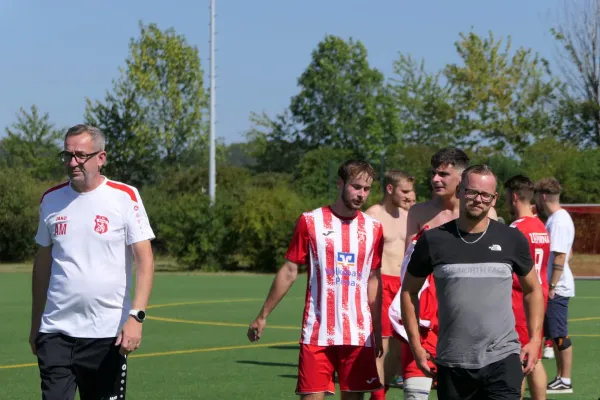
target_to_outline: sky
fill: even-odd
[[[556,59],[556,44],[549,32],[560,10],[560,0],[419,0],[295,0],[216,0],[216,64],[217,68],[216,135],[228,143],[245,141],[245,132],[251,127],[250,112],[264,112],[272,116],[288,107],[291,97],[298,93],[297,79],[311,61],[311,53],[326,34],[363,41],[367,49],[370,64],[391,78],[393,61],[402,53],[424,60],[427,70],[436,71],[448,64],[459,61],[454,45],[461,32],[473,31],[484,36],[491,30],[496,37],[512,37],[513,47],[526,46],[552,61]],[[0,135],[4,135],[4,127],[14,123],[20,107],[27,109],[34,103],[60,129],[82,122],[86,98],[101,100],[119,74],[118,68],[124,66],[130,38],[139,36],[139,22],[156,24],[162,29],[172,28],[184,35],[189,43],[198,47],[207,86],[209,81],[209,0],[105,0],[96,2],[68,0],[0,0],[0,112]]]

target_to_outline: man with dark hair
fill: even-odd
[[[266,319],[289,290],[297,277],[299,264],[307,264],[308,276],[307,289],[301,338],[296,392],[304,400],[323,400],[326,394],[335,394],[334,376],[336,372],[343,400],[357,400],[363,398],[363,393],[376,391],[382,387],[378,376],[376,358],[382,355],[381,328],[381,276],[380,271],[383,248],[383,229],[380,222],[360,211],[369,195],[375,172],[369,164],[360,160],[350,160],[341,165],[338,171],[338,198],[334,204],[303,213],[298,220],[286,257],[286,261],[277,273],[265,302],[255,320],[250,324],[247,335],[251,342],[259,340],[266,325]]]
[[[384,388],[372,394],[371,400],[382,400],[394,377],[399,372],[400,350],[400,343],[391,337],[393,329],[389,317],[389,308],[400,287],[400,278],[401,266],[404,255],[404,248],[406,231],[407,213],[401,206],[407,201],[407,195],[414,190],[414,178],[403,171],[394,169],[385,171],[384,182],[384,194],[381,202],[370,207],[365,213],[381,222],[383,227],[384,243],[381,271],[382,287],[382,328],[383,354],[377,361],[380,380],[384,383]]]
[[[521,175],[516,175],[507,180],[504,184],[505,190],[505,198],[509,212],[514,219],[510,226],[516,228],[524,234],[528,241],[531,255],[534,261],[534,267],[544,295],[544,305],[546,306],[548,293],[547,264],[550,253],[550,237],[542,221],[532,213],[532,203],[534,196],[534,184],[528,177]],[[513,311],[515,316],[516,328],[522,347],[529,342],[529,333],[523,299],[523,292],[517,276],[513,273],[513,290],[512,294],[513,304]],[[546,395],[547,376],[543,364],[539,363],[527,378],[532,400],[544,400]],[[523,381],[522,398],[526,382]],[[543,353],[540,350],[540,358]]]
[[[32,317],[29,343],[33,354],[37,355],[41,381],[42,397],[46,400],[73,400],[78,389],[82,400],[126,398],[127,355],[139,348],[142,336],[142,325],[153,282],[154,264],[150,241],[154,236],[138,190],[134,187],[108,179],[100,173],[107,158],[104,135],[100,129],[87,125],[75,125],[67,131],[60,157],[70,180],[50,189],[43,194],[40,205],[38,230],[35,239],[39,246],[33,266],[32,289]],[[133,259],[137,270],[134,299],[130,299]]]
[[[561,184],[554,178],[547,178],[536,182],[535,190],[536,207],[540,215],[546,217],[546,228],[550,235],[550,256],[548,262],[548,281],[549,285],[548,300],[545,323],[545,332],[554,342],[556,357],[557,373],[555,379],[547,385],[547,393],[551,394],[566,393],[573,393],[571,377],[573,358],[573,349],[571,341],[568,335],[568,306],[570,298],[575,296],[575,282],[569,264],[569,257],[571,253],[575,235],[575,228],[569,213],[560,206]]]
[[[543,295],[533,264],[526,238],[518,231],[489,218],[489,213],[497,199],[496,176],[485,164],[468,167],[463,173],[457,195],[459,202],[459,217],[436,228],[423,232],[415,246],[405,274],[401,291],[402,318],[409,338],[410,347],[419,368],[428,376],[438,376],[438,398],[444,400],[489,398],[519,400],[523,376],[528,374],[535,368],[541,343],[543,316]],[[421,343],[418,311],[419,305],[419,292],[432,274],[439,300],[439,339],[435,360],[437,371],[431,369],[431,356]],[[511,298],[513,273],[517,274],[523,291],[528,324],[531,328],[529,343],[521,348],[516,330]]]

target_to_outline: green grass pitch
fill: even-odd
[[[168,399],[172,400],[213,399],[295,399],[294,391],[296,382],[298,347],[306,276],[300,276],[297,282],[269,319],[267,327],[258,345],[250,343],[246,337],[247,326],[257,313],[271,283],[272,276],[256,275],[165,274],[159,273],[156,277],[148,320],[145,324],[142,346],[129,361],[129,377],[127,387],[127,398],[131,400]],[[27,343],[30,318],[30,275],[25,273],[2,273],[0,283],[0,302],[3,322],[0,326],[3,342],[0,352],[0,398],[4,400],[40,399],[39,378],[35,357],[31,354]],[[600,282],[576,281],[577,297],[572,300],[570,329],[575,352],[573,382],[575,394],[554,396],[560,399],[596,399],[600,397],[598,378],[600,374]],[[401,389],[390,389],[387,399],[402,399]],[[550,376],[555,372],[554,360],[543,360]],[[339,398],[339,393],[329,398]]]

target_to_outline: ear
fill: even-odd
[[[511,193],[511,200],[514,202],[518,201],[518,197],[517,194],[513,193]]]
[[[338,178],[337,181],[337,186],[340,191],[343,188],[344,184],[344,183],[341,178]]]
[[[107,155],[106,151],[102,151],[99,155],[98,153],[98,169],[100,170],[102,166],[106,163],[107,159]]]
[[[390,196],[393,192],[393,188],[394,189],[392,185],[391,184],[387,184],[389,185],[386,185],[386,191]]]
[[[495,207],[497,199],[498,199],[498,194],[497,192],[494,194],[494,198],[493,198],[491,207]]]

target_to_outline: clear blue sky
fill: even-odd
[[[429,70],[436,70],[457,59],[454,43],[460,31],[467,32],[473,27],[476,33],[485,34],[490,30],[497,36],[512,35],[514,46],[526,46],[553,60],[555,44],[548,31],[556,17],[559,0],[424,0],[420,1],[396,0],[217,0],[217,135],[229,143],[242,140],[244,132],[250,127],[249,113],[265,111],[273,115],[288,106],[290,97],[297,93],[297,78],[310,62],[311,52],[326,33],[358,39],[365,43],[372,65],[390,77],[393,63],[400,51],[424,59]],[[47,112],[58,128],[73,125],[82,121],[86,97],[101,99],[127,57],[129,38],[138,36],[138,21],[157,23],[163,29],[173,27],[199,49],[208,84],[209,57],[209,0],[106,0],[102,1],[48,0],[1,0],[0,5],[0,125],[3,135],[4,127],[14,122],[19,108],[36,104],[42,112]]]

